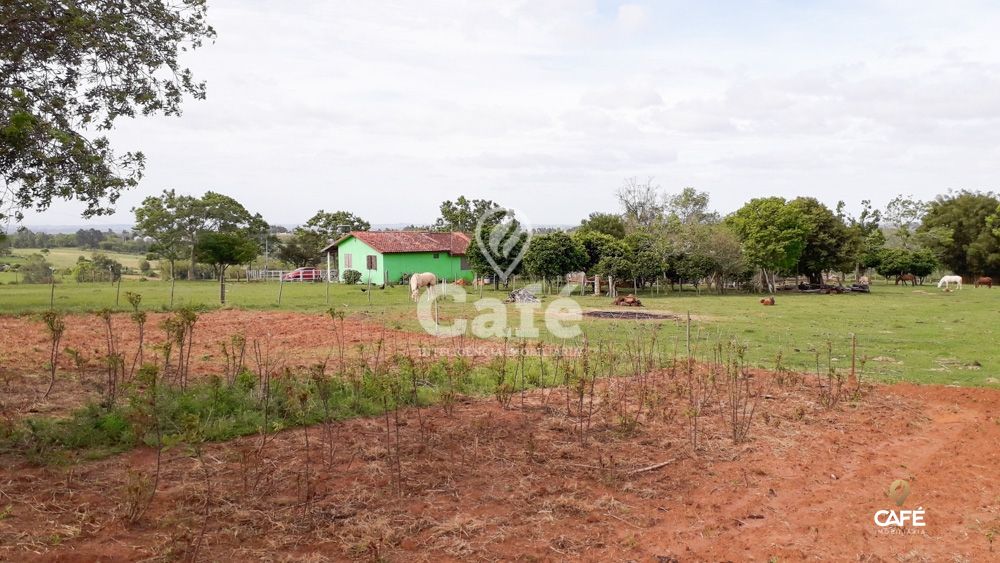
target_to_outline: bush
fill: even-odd
[[[348,269],[343,272],[342,277],[343,282],[347,284],[356,284],[360,282],[362,276],[360,272],[352,269]]]
[[[50,263],[42,256],[37,254],[29,256],[20,269],[22,273],[22,282],[30,284],[35,283],[51,283],[53,280],[53,274]]]

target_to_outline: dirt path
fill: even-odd
[[[983,561],[996,558],[990,539],[1000,534],[1000,391],[908,385],[878,386],[861,401],[826,409],[815,403],[815,388],[807,384],[778,388],[762,403],[750,442],[734,447],[719,413],[705,417],[702,447],[692,453],[680,404],[667,402],[632,432],[623,432],[608,411],[599,411],[585,445],[580,442],[577,417],[566,417],[563,391],[532,393],[521,411],[517,397],[508,411],[487,400],[459,403],[451,416],[438,407],[401,413],[399,452],[400,492],[395,492],[392,438],[381,417],[340,423],[326,441],[322,427],[311,427],[308,459],[302,429],[277,435],[257,458],[258,437],[207,446],[200,460],[181,447],[168,451],[155,503],[140,523],[127,528],[121,521],[130,471],[151,471],[156,455],[147,450],[64,468],[36,468],[19,459],[0,459],[0,508],[11,507],[0,523],[0,559],[78,561],[109,558],[182,557],[197,549],[200,558],[210,560],[366,560],[419,561],[528,558],[536,560],[737,561],[855,560],[860,561]],[[925,507],[927,525],[920,534],[887,534],[872,521],[875,510],[896,508],[885,492],[891,480],[909,479],[913,491],[902,508]],[[328,464],[327,444],[336,448]],[[631,473],[664,462],[659,468]]]

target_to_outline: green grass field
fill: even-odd
[[[830,345],[834,367],[849,369],[851,334],[857,334],[859,367],[865,357],[864,374],[885,381],[905,381],[967,385],[997,385],[1000,378],[1000,349],[996,346],[1000,304],[1000,290],[966,288],[959,292],[944,293],[929,285],[916,288],[876,285],[870,295],[779,294],[776,307],[761,307],[758,296],[741,294],[721,295],[689,292],[642,296],[646,311],[667,311],[683,317],[690,312],[697,356],[709,358],[713,344],[735,338],[747,343],[749,359],[763,367],[773,367],[780,351],[785,367],[815,372],[818,351],[822,371],[826,370]],[[357,314],[362,313],[394,329],[421,330],[406,288],[398,287],[364,293],[361,286],[285,283],[278,306],[279,283],[227,283],[228,307],[267,310],[289,310],[319,313],[333,307]],[[593,345],[632,340],[638,331],[658,330],[660,345],[672,351],[675,341],[683,354],[686,327],[684,321],[636,321],[585,319],[581,327]],[[55,307],[66,311],[85,312],[115,306],[116,287],[110,284],[80,284],[69,282],[55,285]],[[49,308],[50,286],[0,285],[0,314],[36,313]],[[214,282],[177,282],[174,306],[218,308],[218,284]],[[168,282],[126,280],[121,287],[120,309],[126,308],[125,291],[141,292],[144,305],[155,310],[168,307],[170,286]],[[477,314],[472,294],[466,304],[446,303],[441,306],[442,323],[459,317],[471,320]],[[574,297],[585,309],[610,308],[608,297]],[[508,319],[515,324],[520,313],[508,305]],[[546,332],[538,314],[541,338],[554,341]],[[503,293],[486,290],[483,296],[502,297]]]
[[[76,248],[52,248],[44,258],[54,267],[62,269],[74,266],[80,256],[90,259],[94,252],[99,252],[120,263],[127,268],[138,269],[139,263],[144,257],[143,255],[101,251],[87,250]],[[12,256],[0,258],[0,262],[5,262],[13,264],[23,262],[26,257],[35,254],[42,254],[41,249],[33,248],[12,249]],[[154,268],[156,263],[152,263]]]

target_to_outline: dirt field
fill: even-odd
[[[50,341],[44,325],[37,315],[0,316],[0,404],[16,418],[26,413],[52,415],[62,415],[99,396],[104,367],[102,359],[107,353],[104,321],[92,315],[70,315],[65,318],[66,330],[60,347],[74,349],[81,354],[85,364],[77,368],[68,354],[60,354],[58,380],[49,399],[42,399],[47,384]],[[336,353],[335,322],[326,314],[227,310],[202,313],[195,325],[191,369],[194,375],[222,374],[225,362],[220,346],[236,334],[244,334],[249,342],[256,339],[270,344],[281,366],[294,370],[305,368]],[[441,341],[425,334],[397,330],[372,318],[354,316],[344,318],[343,327],[345,353],[357,357],[359,346],[374,346],[382,339],[385,354],[440,347]],[[125,313],[114,316],[113,326],[119,350],[125,353],[127,363],[131,364],[137,347],[138,329]],[[165,341],[165,333],[159,326],[166,314],[150,313],[146,328],[144,361],[157,361],[155,347]],[[467,346],[465,340],[445,344],[449,349],[457,346],[477,353],[487,353],[498,346],[480,343]],[[251,362],[248,345],[247,364]]]
[[[398,423],[393,415],[309,427],[200,447],[181,444],[164,451],[153,503],[134,525],[125,522],[143,481],[155,475],[157,452],[144,448],[103,460],[39,467],[14,454],[0,456],[0,559],[15,561],[170,560],[442,560],[829,561],[980,561],[998,557],[1000,539],[1000,392],[988,389],[905,385],[871,386],[861,397],[826,408],[819,403],[817,381],[811,376],[780,384],[769,374],[756,371],[753,378],[765,388],[747,443],[732,443],[720,395],[706,409],[698,448],[693,448],[677,375],[650,374],[650,402],[636,427],[623,427],[613,403],[629,383],[615,378],[598,392],[592,416],[585,418],[564,389],[533,391],[502,409],[495,400],[465,398],[450,413],[440,406],[400,411]],[[81,377],[67,364],[52,401],[40,401],[47,344],[39,319],[0,317],[0,368],[9,416],[39,413],[57,416],[97,395],[103,326],[91,315],[68,318],[65,345],[81,349],[90,360]],[[197,323],[193,371],[216,374],[222,369],[219,342],[242,330],[251,338],[268,335],[289,366],[307,366],[331,352],[332,320],[320,315],[228,311],[203,314]],[[344,323],[349,348],[383,339],[390,350],[442,344],[439,340],[386,328],[371,319],[355,318]],[[897,508],[885,491],[894,479],[907,479],[913,489],[902,509],[925,508],[925,528],[879,528],[872,520],[877,510]],[[124,316],[117,321],[122,349],[132,349],[136,334]],[[152,315],[149,341],[163,340]]]
[[[260,450],[260,437],[205,446],[200,457],[183,447],[166,451],[156,500],[136,526],[124,526],[129,476],[154,469],[156,454],[147,448],[114,458],[62,468],[39,468],[5,459],[0,475],[0,557],[10,560],[80,561],[121,559],[292,560],[541,560],[740,561],[748,560],[983,561],[997,556],[991,543],[1000,531],[1000,447],[1000,393],[991,390],[904,385],[875,387],[859,402],[828,410],[815,403],[809,384],[778,388],[763,403],[748,444],[733,447],[718,415],[706,417],[703,447],[692,453],[683,419],[669,411],[625,434],[599,414],[585,444],[580,443],[575,419],[565,415],[563,390],[533,392],[522,409],[516,397],[509,411],[488,400],[464,401],[450,416],[438,407],[403,412],[399,427],[399,489],[392,464],[395,429],[387,437],[383,418],[352,420],[330,430],[312,426],[308,453],[303,429],[278,434]],[[888,534],[872,522],[876,510],[896,508],[885,492],[891,480],[908,478],[913,489],[903,508],[925,508],[927,525],[919,534]]]

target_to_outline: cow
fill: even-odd
[[[410,277],[411,300],[415,301],[419,300],[420,290],[425,287],[430,288],[437,284],[437,279],[434,273],[427,272],[419,274],[415,273]]]

